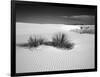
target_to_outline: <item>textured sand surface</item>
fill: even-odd
[[[44,37],[49,40],[51,40],[52,37],[55,32],[57,32],[61,31],[67,34],[68,35],[70,40],[75,43],[75,47],[71,50],[66,50],[58,49],[53,47],[47,46],[43,46],[45,45],[40,46],[36,49],[30,49],[19,47],[16,46],[16,71],[17,73],[30,72],[35,72],[48,71],[65,70],[81,69],[85,69],[94,68],[94,35],[86,34],[80,34],[73,32],[67,31],[60,28],[60,25],[52,25],[43,26],[43,25],[40,27],[36,25],[35,27],[34,25],[32,29],[31,25],[29,28],[24,28],[26,24],[20,23],[22,24],[17,24],[16,27],[17,31],[16,36],[16,43],[20,43],[27,42],[27,40],[30,35],[30,33],[33,34],[38,34]]]

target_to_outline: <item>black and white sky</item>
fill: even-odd
[[[69,5],[66,4],[66,6],[56,6],[45,4],[40,3],[36,2],[16,2],[16,22],[21,22],[32,23],[47,24],[66,24],[70,25],[75,24],[81,24],[94,25],[95,23],[96,8],[94,6],[88,7],[90,6],[86,7],[87,6],[83,7],[83,5],[81,8],[81,5],[77,7],[76,7]]]

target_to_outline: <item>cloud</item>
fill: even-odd
[[[59,17],[65,18],[69,18],[69,16],[61,16]]]
[[[94,16],[88,15],[80,15],[78,16],[72,16],[69,18],[78,19],[84,20],[89,19],[94,19]]]
[[[94,25],[95,23],[95,17],[91,15],[75,15],[71,16],[36,16],[26,17],[23,19],[17,20],[17,21],[30,23],[34,23],[47,24],[61,24],[72,25],[77,24],[75,25],[79,24],[77,25],[81,24]]]
[[[64,18],[68,21],[71,23],[69,24],[83,24],[94,25],[95,23],[95,17],[91,15],[75,15],[73,16],[61,16]]]

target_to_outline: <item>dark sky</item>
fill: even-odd
[[[96,11],[96,7],[93,6],[89,7],[91,6],[86,6],[84,7],[80,5],[81,6],[67,5],[67,4],[63,6],[64,5],[59,6],[59,5],[54,6],[56,5],[53,5],[49,4],[51,5],[41,3],[31,2],[33,3],[29,2],[16,2],[16,21],[19,22],[35,23],[46,24],[92,24],[90,25],[95,24],[95,17]]]

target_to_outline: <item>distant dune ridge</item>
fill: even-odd
[[[95,32],[95,25],[77,25],[81,28],[79,29],[73,29],[69,31],[72,31],[77,32],[82,34],[86,33],[84,34],[94,34]]]

